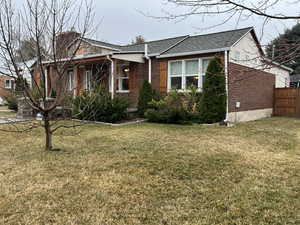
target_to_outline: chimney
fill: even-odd
[[[68,57],[67,50],[68,45],[73,41],[79,37],[81,36],[81,34],[75,31],[67,31],[65,32],[59,33],[56,37],[56,48],[55,53],[56,51],[56,57],[59,58],[64,58]]]

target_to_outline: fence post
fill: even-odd
[[[300,88],[296,88],[296,94],[295,98],[296,96],[295,101],[296,107],[295,105],[296,109],[296,116],[299,117],[300,115],[300,101],[299,103],[300,97]]]
[[[276,87],[277,86],[273,85],[273,109],[272,116],[276,116]]]

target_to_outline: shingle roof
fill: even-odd
[[[254,28],[243,28],[245,29],[234,30],[216,33],[200,35],[195,36],[191,36],[172,48],[162,54],[163,55],[175,54],[187,52],[195,52],[208,50],[225,48],[230,47],[233,45],[241,38],[247,33],[253,29]]]
[[[157,54],[161,53],[166,50],[183,40],[189,36],[179,36],[181,37],[177,37],[160,40],[146,42],[142,44],[136,44],[124,46],[121,47],[122,51],[144,51],[145,47],[145,44],[148,44],[148,48],[149,54]]]
[[[84,40],[94,45],[103,46],[114,49],[118,49],[122,52],[126,52],[130,51],[135,52],[139,51],[143,52],[145,49],[145,44],[148,44],[148,48],[149,54],[160,54],[163,56],[180,54],[198,52],[209,50],[221,49],[230,47],[246,34],[254,28],[251,27],[240,29],[202,35],[190,36],[183,36],[165,39],[153,41],[149,41],[142,44],[135,44],[122,46],[100,41],[84,38]]]
[[[113,44],[101,41],[91,39],[87,38],[83,38],[81,39],[93,45],[95,45],[111,48],[115,49],[119,49],[122,47],[119,45]]]

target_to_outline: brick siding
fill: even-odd
[[[0,79],[0,96],[3,100],[3,97],[7,96],[11,93],[11,89],[6,89],[5,86],[5,80],[7,79],[11,79],[11,77],[7,76],[2,76],[1,74]]]
[[[275,75],[273,74],[250,68],[240,65],[234,63],[230,63],[229,66],[229,103],[229,112],[233,112],[253,110],[271,108],[273,107],[273,96],[275,84]],[[236,102],[240,102],[240,107],[238,110],[236,107]]]

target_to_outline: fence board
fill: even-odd
[[[296,117],[300,117],[300,88],[275,88],[274,91],[274,105],[273,114],[276,116],[285,116]]]

